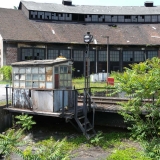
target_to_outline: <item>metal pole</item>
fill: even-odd
[[[7,84],[6,86],[6,106],[8,109],[8,88],[9,88]]]
[[[109,59],[109,36],[107,36],[107,77],[108,79],[109,66],[109,61],[108,63]]]
[[[97,60],[98,62],[97,57],[97,45],[96,48],[96,74],[97,72],[97,63],[98,65]]]

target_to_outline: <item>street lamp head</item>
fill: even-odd
[[[89,43],[93,41],[93,36],[89,33],[91,32],[87,32],[87,35],[84,35],[84,41],[85,43]]]

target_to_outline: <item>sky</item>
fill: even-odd
[[[72,4],[77,5],[92,5],[109,6],[144,6],[144,2],[148,0],[72,0]],[[20,0],[0,0],[0,8],[12,8],[13,10],[14,6],[18,7],[20,2]],[[56,3],[61,4],[62,2],[62,0],[29,0],[31,1],[43,3]],[[160,7],[160,0],[154,0],[154,4],[155,6],[159,5]],[[26,1],[28,0],[24,0]]]

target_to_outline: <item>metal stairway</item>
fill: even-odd
[[[85,81],[84,85],[85,85],[83,96],[83,110],[82,115],[75,114],[75,120],[77,123],[80,129],[86,137],[88,139],[89,139],[94,136],[96,135],[96,133],[94,129],[94,123],[95,109],[96,105],[93,101],[90,95],[90,67],[89,50],[89,43],[88,45],[88,50],[86,52],[84,62],[84,75]],[[92,125],[88,119],[87,114],[89,111],[90,113],[91,108],[92,105],[93,115],[93,116]]]

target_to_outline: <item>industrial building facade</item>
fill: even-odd
[[[160,6],[156,6],[151,2],[145,2],[143,6],[95,6],[75,5],[69,0],[63,0],[61,4],[38,3],[27,1],[21,1],[18,10],[0,8],[0,50],[1,66],[10,64],[17,61],[49,59],[54,59],[61,55],[69,59],[72,59],[74,63],[74,75],[75,77],[83,75],[84,57],[87,47],[83,40],[84,35],[88,32],[93,35],[93,41],[89,46],[89,55],[91,64],[90,73],[107,72],[107,62],[108,64],[108,71],[118,71],[122,72],[124,68],[129,66],[129,64],[142,62],[147,59],[151,59],[153,57],[160,57]],[[108,47],[108,57],[107,54],[107,45]]]

